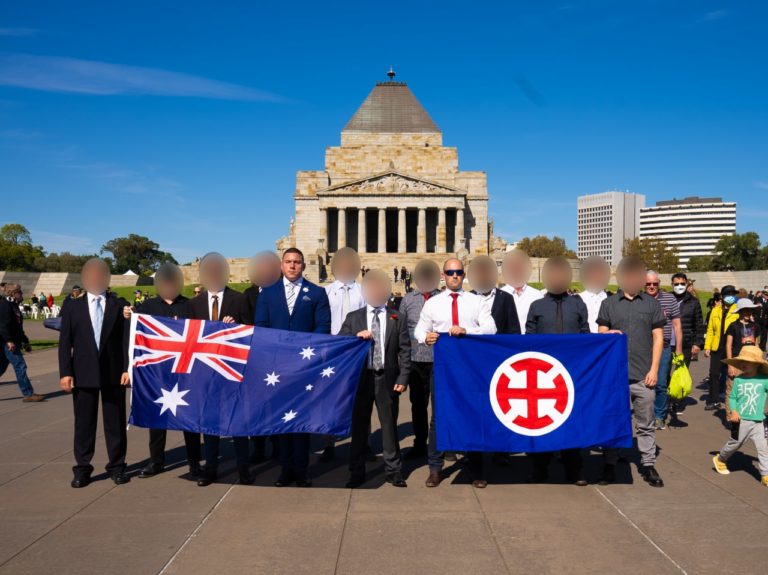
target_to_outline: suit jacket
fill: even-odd
[[[521,328],[514,299],[512,295],[499,288],[496,288],[493,304],[491,309],[491,313],[497,328],[497,334],[521,334]],[[472,293],[477,293],[474,289]]]
[[[129,305],[127,301],[114,295],[106,295],[100,343],[97,349],[90,314],[87,295],[70,302],[66,313],[62,317],[58,348],[60,377],[73,376],[75,387],[86,388],[96,388],[108,386],[119,386],[122,373],[128,370],[128,349],[125,325],[126,321],[123,317],[123,307]]]
[[[242,293],[225,286],[219,310],[219,320],[229,315],[234,319],[236,323],[245,324],[251,324],[250,318],[247,315],[247,303],[246,298]],[[197,319],[210,320],[208,304],[208,292],[204,290],[189,301],[190,314],[188,319]]]
[[[2,297],[0,300],[0,349],[8,342],[12,342],[17,346],[24,346],[28,341],[23,328],[23,317],[19,305]]]
[[[328,297],[324,289],[304,279],[296,299],[292,314],[288,309],[283,279],[262,290],[258,297],[254,322],[256,326],[303,332],[309,332],[329,334],[331,329],[331,315]]]
[[[255,317],[256,303],[260,294],[259,287],[255,285],[252,285],[245,289],[243,293],[246,299],[246,313],[248,320],[246,323],[252,323]]]
[[[393,309],[386,309],[386,316],[384,361],[385,379],[390,386],[400,385],[407,387],[411,367],[410,348],[411,342],[406,318]],[[340,331],[338,335],[354,336],[361,331],[368,330],[367,314],[368,306],[348,313]]]

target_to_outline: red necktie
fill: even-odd
[[[422,295],[424,299],[424,301],[427,301],[431,296],[432,295],[428,292],[423,292]]]
[[[450,294],[453,300],[452,303],[452,326],[459,326],[458,298],[459,294],[454,292]]]

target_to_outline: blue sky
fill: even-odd
[[[443,130],[444,144],[459,147],[461,169],[486,171],[497,232],[510,240],[533,234],[562,235],[575,247],[577,195],[623,188],[647,195],[647,202],[689,195],[716,195],[738,202],[738,230],[764,232],[768,187],[768,45],[765,41],[768,4],[736,1],[543,2],[449,1],[332,2],[16,2],[0,0],[0,187],[4,193],[0,222],[22,222],[45,249],[92,253],[112,237],[133,233],[148,235],[183,262],[212,249],[235,257],[274,247],[274,239],[287,233],[297,169],[322,169],[325,146],[338,145],[340,130],[391,64]]]

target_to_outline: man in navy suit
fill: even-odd
[[[328,297],[324,289],[302,278],[305,265],[303,253],[298,248],[289,248],[283,254],[281,262],[282,280],[263,290],[257,300],[255,318],[255,326],[295,331],[330,334],[331,326],[331,315]],[[300,487],[310,487],[311,483],[307,475],[310,439],[309,434],[302,433],[280,435],[279,450],[282,471],[275,485],[279,487],[287,486],[294,482]]]
[[[60,386],[66,392],[72,394],[74,405],[74,453],[76,464],[73,468],[74,477],[71,483],[72,488],[81,488],[90,484],[93,467],[91,463],[95,448],[99,400],[102,407],[104,433],[108,455],[107,470],[115,484],[120,485],[128,482],[125,459],[127,447],[125,388],[130,382],[127,371],[128,360],[123,311],[128,302],[108,293],[110,274],[107,264],[101,259],[91,258],[82,267],[81,276],[87,295],[71,302],[62,318],[59,345]]]

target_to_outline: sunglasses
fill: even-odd
[[[658,282],[646,282],[646,287],[657,287],[661,284]]]
[[[464,274],[464,270],[445,270],[443,273],[447,276],[463,276]]]

